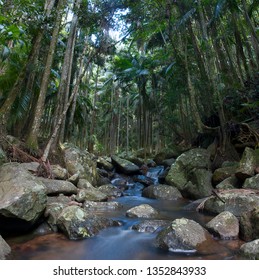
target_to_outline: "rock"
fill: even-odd
[[[132,230],[133,229],[139,232],[146,232],[153,233],[162,228],[166,226],[170,223],[169,221],[161,220],[145,220],[141,222],[132,226]]]
[[[256,158],[254,154],[254,150],[252,148],[246,147],[243,153],[242,157],[240,161],[239,166],[236,172],[236,177],[243,181],[247,178],[248,178],[254,175],[255,174],[256,162]]]
[[[6,154],[0,146],[0,165],[1,165],[6,162],[7,162],[7,158]]]
[[[52,231],[56,232],[58,231],[57,222],[59,216],[64,208],[68,206],[64,204],[56,202],[57,203],[51,203],[47,205],[44,215],[47,219],[47,222],[50,227],[51,227]]]
[[[114,210],[119,209],[123,207],[123,205],[115,201],[103,202],[97,202],[89,201],[85,201],[83,205],[84,209],[95,210],[99,211],[110,210]]]
[[[228,190],[233,189],[240,188],[240,184],[237,178],[233,175],[225,179],[214,187],[218,190]]]
[[[0,166],[0,220],[4,217],[8,219],[15,219],[16,222],[12,224],[13,229],[19,230],[21,225],[18,224],[18,220],[26,226],[29,226],[36,222],[43,212],[46,206],[47,199],[46,190],[45,186],[35,177],[32,175],[17,163],[10,163]],[[1,227],[1,231],[5,226],[5,222]]]
[[[132,156],[127,156],[124,158],[131,162],[140,167],[141,166],[144,164],[145,164],[145,160],[142,158],[136,157],[138,156],[130,155]]]
[[[68,175],[68,173],[66,169],[61,167],[60,165],[51,165],[51,170],[52,178],[57,179],[63,180],[67,179]]]
[[[255,189],[259,190],[259,174],[258,174],[250,178],[248,178],[246,179],[243,185],[243,188],[248,189]]]
[[[39,180],[44,184],[46,188],[46,192],[48,195],[67,194],[77,194],[78,190],[75,185],[68,181],[58,180],[44,178],[40,178],[39,176]]]
[[[259,239],[257,239],[253,241],[242,245],[240,248],[240,255],[244,257],[245,258],[253,260],[259,260]]]
[[[105,177],[99,176],[97,183],[97,187],[99,187],[103,185],[107,185],[111,184],[111,180],[109,178]]]
[[[118,169],[122,172],[126,174],[133,174],[139,171],[139,167],[133,163],[127,160],[120,158],[119,157],[114,155],[113,157],[112,155],[112,161]]]
[[[251,211],[243,213],[240,218],[240,238],[246,241],[251,241],[259,238],[259,207],[256,207]]]
[[[144,175],[137,175],[133,176],[134,183],[135,182],[137,182],[143,184],[144,186],[148,186],[154,184],[154,183],[153,179],[148,177]]]
[[[10,247],[2,237],[0,234],[0,260],[5,260],[7,256],[11,253],[11,249]]]
[[[171,167],[171,165],[175,163],[176,159],[174,158],[169,158],[171,159],[166,159],[161,162],[161,166],[162,165],[166,168],[167,167]]]
[[[93,215],[88,213],[83,209],[77,206],[70,206],[65,208],[64,208],[59,217],[57,222],[59,228],[68,238],[73,240],[87,238],[95,235],[99,233],[99,231],[105,228],[112,226],[117,226],[118,224],[117,222],[104,218]]]
[[[173,252],[194,252],[199,251],[199,246],[204,242],[208,240],[212,239],[208,233],[204,228],[194,221],[184,218],[174,220],[168,227],[159,232],[156,238],[156,246]]]
[[[77,184],[79,180],[79,176],[80,174],[79,173],[75,173],[75,174],[69,177],[68,180],[70,182],[74,184],[74,185],[78,185]]]
[[[115,186],[114,186],[111,184],[105,184],[107,185],[103,185],[97,188],[97,190],[106,195],[109,197],[118,197],[122,196],[122,191]]]
[[[216,197],[211,197],[207,199],[204,205],[204,210],[205,210],[211,213],[218,214],[224,211],[228,211],[235,215],[235,216],[240,216],[245,212],[252,211],[255,207],[259,206],[259,196],[249,191],[245,192],[245,189],[242,193],[239,189],[236,190],[231,190],[228,192],[223,193],[219,193],[220,198],[224,201],[222,201]]]
[[[27,163],[21,163],[20,166],[24,168],[24,169],[33,173],[36,174],[40,165],[38,162],[29,162]]]
[[[210,153],[205,149],[201,149],[197,148],[188,151],[180,155],[172,165],[166,177],[166,183],[170,185],[174,186],[178,188],[178,190],[182,191],[189,180],[188,179],[188,175],[194,168],[203,169],[208,169],[210,166]]]
[[[176,188],[172,186],[159,184],[160,185],[152,185],[148,187],[143,190],[142,195],[145,197],[159,199],[173,200],[177,199],[182,198],[182,196],[179,190]]]
[[[105,169],[107,171],[112,171],[114,168],[113,164],[110,162],[106,160],[102,157],[99,157],[97,160],[97,167]]]
[[[93,188],[92,184],[86,179],[79,179],[77,186],[80,190],[81,189]]]
[[[154,160],[158,165],[163,165],[163,161],[169,159],[173,159],[177,158],[181,154],[180,150],[176,147],[172,148],[167,148],[163,150],[157,154],[155,155]]]
[[[211,182],[212,173],[209,171],[205,169],[199,169],[195,168],[187,175],[190,180],[184,187],[181,192],[182,192],[183,196],[192,199],[197,199],[209,196],[212,192],[213,188]]]
[[[221,182],[227,178],[232,177],[234,175],[235,175],[237,168],[236,166],[225,166],[227,167],[222,167],[215,170],[212,177],[212,181],[214,185],[218,185]]]
[[[140,218],[149,218],[156,217],[158,215],[158,211],[154,209],[154,208],[147,204],[141,204],[143,205],[136,206],[130,209],[126,212],[126,216],[130,217],[131,218],[137,217]]]
[[[105,194],[101,192],[97,189],[92,187],[90,187],[86,189],[80,189],[76,197],[76,201],[79,202],[83,202],[87,200],[92,201],[100,202],[102,201],[106,201],[108,198],[109,197]]]
[[[222,239],[236,239],[238,238],[239,230],[239,222],[237,218],[231,213],[227,211],[224,211],[212,219],[211,221],[206,224],[206,228],[212,233],[217,236],[218,236]]]
[[[96,160],[95,156],[86,151],[81,150],[68,144],[64,144],[63,148],[64,158],[64,159],[68,173],[71,175],[78,173],[80,179],[86,179],[93,185],[95,185],[98,177]]]

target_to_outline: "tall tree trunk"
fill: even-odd
[[[56,47],[60,28],[64,7],[66,0],[59,0],[57,8],[57,15],[54,27],[52,34],[52,38],[51,40],[44,71],[41,83],[40,91],[38,99],[31,129],[26,140],[26,144],[30,149],[38,150],[38,137],[40,129],[41,119],[43,114],[45,102],[45,98],[46,96],[49,83],[49,79],[50,75]]]

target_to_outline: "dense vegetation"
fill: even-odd
[[[259,117],[258,75],[259,57],[258,14],[259,0],[144,0],[140,1],[128,0],[37,0],[0,0],[0,128],[1,138],[3,142],[6,134],[11,134],[23,140],[27,151],[41,156],[44,150],[43,161],[57,147],[57,143],[67,141],[96,153],[110,154],[123,151],[128,152],[143,148],[145,153],[157,151],[175,144],[188,147],[201,135],[217,137],[219,147],[224,151],[227,146],[230,123],[248,123],[252,126]]]

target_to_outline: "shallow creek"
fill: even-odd
[[[206,224],[212,217],[203,213],[199,213],[193,209],[186,207],[191,202],[185,199],[169,201],[145,198],[141,196],[143,185],[139,183],[134,183],[129,179],[127,182],[128,188],[122,197],[114,199],[123,205],[123,208],[116,210],[98,210],[95,214],[121,221],[121,226],[109,228],[101,231],[97,236],[82,240],[74,241],[69,240],[63,235],[58,233],[54,233],[46,235],[40,235],[30,234],[23,236],[6,239],[12,248],[12,259],[26,259],[49,260],[61,259],[82,260],[101,260],[158,259],[188,260],[211,259],[237,259],[237,252],[242,243],[240,240],[216,240],[211,244],[206,244],[206,248],[202,249],[203,254],[178,252],[168,252],[155,247],[154,243],[157,233],[138,232],[132,229],[133,225],[138,223],[142,220],[138,218],[128,218],[125,214],[127,210],[135,206],[146,203],[152,206],[158,210],[160,214],[160,218],[166,220],[172,220],[183,217],[194,220],[202,225]],[[148,175],[157,183],[157,177],[153,174]]]

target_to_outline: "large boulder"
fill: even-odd
[[[132,174],[136,173],[140,170],[138,166],[131,162],[125,159],[123,159],[117,156],[113,155],[112,157],[112,161],[113,163],[119,170],[120,171],[126,174]]]
[[[255,207],[259,206],[259,195],[256,194],[250,191],[236,189],[234,190],[230,190],[223,193],[223,192],[219,193],[220,199],[216,196],[211,196],[213,197],[208,198],[204,204],[204,210],[209,212],[211,213],[218,214],[224,211],[228,211],[235,215],[236,216],[240,217],[243,213],[253,210]]]
[[[172,165],[166,177],[166,183],[173,186],[177,187],[180,191],[182,191],[189,180],[188,176],[191,171],[196,168],[199,169],[209,169],[211,163],[210,160],[210,153],[205,149],[201,149],[197,148],[188,151],[180,155]]]
[[[0,260],[2,260],[6,259],[7,256],[11,253],[11,249],[10,247],[2,237],[0,234]]]
[[[46,188],[46,193],[49,195],[57,195],[62,193],[65,194],[77,194],[78,190],[76,186],[70,182],[68,181],[58,180],[43,178],[39,178],[39,179],[43,184]]]
[[[66,166],[66,168],[68,172],[71,176],[77,173],[78,174],[80,179],[87,179],[91,184],[95,185],[98,177],[97,170],[96,157],[90,153],[85,150],[84,151],[79,149],[79,148],[71,146],[72,145],[65,144],[63,147],[64,159]]]
[[[171,222],[164,220],[145,220],[133,225],[132,228],[133,229],[139,232],[147,232],[151,233],[155,232],[160,229],[166,227]]]
[[[243,213],[240,218],[240,236],[243,240],[247,241],[251,241],[255,239],[259,239],[259,207],[256,207],[251,211]]]
[[[177,199],[182,198],[182,196],[179,190],[176,188],[172,186],[159,184],[160,185],[152,185],[148,187],[147,187],[143,190],[142,195],[145,197],[157,199],[159,199],[173,200]]]
[[[1,166],[0,169],[0,220],[1,226],[1,230],[8,226],[9,222],[11,227],[18,230],[22,223],[25,226],[29,226],[35,223],[42,214],[46,206],[47,199],[46,190],[45,186],[35,177],[17,163],[9,163]],[[1,222],[2,218],[5,222]]]
[[[199,251],[199,246],[204,242],[209,240],[212,241],[212,239],[208,232],[200,225],[194,221],[184,218],[180,218],[182,219],[177,219],[173,221],[170,225],[158,233],[156,240],[156,246],[173,252],[194,252]]]
[[[81,239],[93,236],[99,233],[99,231],[105,228],[112,226],[117,226],[118,224],[117,222],[104,218],[96,216],[90,213],[88,213],[83,209],[77,206],[71,206],[64,208],[60,215],[59,215],[57,223],[60,230],[70,239],[76,240],[77,239]]]
[[[243,188],[248,189],[255,189],[259,190],[259,174],[258,174],[250,178],[248,178],[246,179],[243,185]]]
[[[241,256],[247,259],[255,260],[259,260],[259,239],[257,239],[255,240],[250,242],[242,245],[240,248],[240,252],[239,250]]]
[[[248,147],[246,147],[243,153],[242,157],[240,161],[239,166],[236,172],[236,177],[242,180],[243,181],[247,178],[248,178],[254,175],[255,174],[256,162],[256,157],[253,149]]]
[[[137,218],[135,217],[142,218],[152,218],[158,216],[158,211],[151,206],[147,204],[142,204],[138,206],[136,206],[134,207],[128,210],[127,209],[126,216],[127,216],[131,218]]]
[[[231,213],[227,211],[224,211],[215,217],[209,222],[206,224],[206,228],[212,233],[216,236],[221,238],[222,239],[234,239],[238,238],[239,230],[239,222],[237,218]]]

